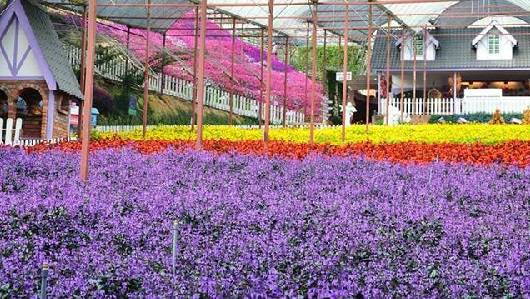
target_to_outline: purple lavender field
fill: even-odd
[[[302,161],[231,155],[218,156],[198,152],[181,153],[169,152],[145,156],[130,150],[99,151],[93,155],[91,181],[87,186],[78,181],[78,155],[59,152],[29,155],[20,151],[1,149],[0,155],[0,297],[35,297],[38,291],[42,263],[50,264],[48,297],[210,297],[283,296],[380,298],[385,297],[437,298],[442,297],[478,298],[489,297],[521,298],[530,297],[530,169],[436,164],[420,166],[407,166],[348,158],[312,157]],[[176,274],[172,274],[172,224],[178,220]]]

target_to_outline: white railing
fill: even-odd
[[[22,118],[17,118],[15,122],[12,118],[7,118],[5,122],[1,117],[0,119],[0,145],[5,145],[12,146],[20,144],[20,139],[22,128]]]
[[[446,98],[439,98],[428,99],[424,102],[422,98],[411,99],[413,98],[404,98],[401,104],[401,98],[397,97],[395,98],[391,98],[389,105],[390,105],[399,109],[403,104],[403,113],[409,115],[422,115],[426,114],[431,115],[446,115],[461,114],[461,99]],[[380,99],[378,106],[378,111],[380,115],[384,111],[385,99]]]
[[[143,127],[140,125],[105,125],[101,126],[97,125],[93,130],[104,133],[115,133],[137,131],[141,131]],[[148,130],[155,129],[160,129],[161,127],[168,128],[173,128],[177,129],[183,127],[183,125],[148,125],[147,128]],[[235,127],[242,129],[257,129],[261,127],[258,125],[236,125]],[[305,128],[309,127],[309,124],[292,124],[287,126],[289,128]],[[336,128],[341,126],[321,124],[315,124],[315,128]],[[270,128],[277,129],[283,128],[283,125],[271,125]]]
[[[162,80],[162,74],[156,73],[149,76],[149,86],[150,90],[160,92],[164,94],[175,96],[188,101],[192,101],[193,97],[193,86],[192,82],[168,75],[163,75],[165,80]],[[230,108],[229,102],[230,96],[229,92],[223,90],[218,87],[208,84],[205,88],[205,94],[204,105],[229,112]],[[111,61],[106,62],[101,65],[96,66],[95,71],[99,75],[111,80],[117,81],[121,81],[126,72],[126,61],[119,57]],[[258,102],[254,99],[239,95],[234,95],[233,100],[233,113],[237,115],[258,118]],[[305,120],[304,113],[300,111],[296,111],[288,110],[286,114],[286,123],[291,124],[302,124]],[[80,64],[81,52],[79,48],[70,46],[66,48],[71,65],[78,68]],[[272,124],[278,124],[282,123],[283,117],[283,106],[275,104],[271,105],[271,116],[270,120]],[[139,71],[131,69],[135,68],[130,64],[130,71]],[[264,111],[262,111],[262,119],[264,115]],[[98,54],[95,59],[100,58]]]
[[[425,101],[421,98],[411,99],[413,98],[403,98],[403,110],[404,114],[413,115],[453,115],[479,113],[493,113],[496,109],[500,109],[502,113],[521,113],[530,106],[530,97],[508,96],[502,96],[497,98],[485,97],[467,97],[463,99],[445,98],[431,98]],[[391,99],[389,104],[399,110],[401,106],[401,99],[398,97]],[[378,105],[378,113],[381,114],[385,111],[385,99],[380,99]]]
[[[490,98],[466,97],[462,103],[462,109],[464,114],[471,113],[480,112],[493,113],[496,109],[500,109],[501,113],[521,113],[530,107],[530,97],[524,96],[500,96],[502,97]]]

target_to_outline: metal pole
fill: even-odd
[[[327,57],[326,53],[327,47],[327,30],[324,30],[323,45],[323,54],[322,73],[322,82],[324,87],[324,91],[327,95]]]
[[[269,136],[270,114],[271,97],[272,63],[272,50],[273,28],[273,14],[274,0],[269,0],[268,3],[269,14],[268,15],[268,27],[267,25],[268,33],[268,37],[267,44],[268,42],[267,51],[267,80],[265,81],[266,87],[265,119],[264,132],[264,141],[267,142],[269,141]]]
[[[286,119],[287,115],[287,93],[288,73],[289,53],[289,38],[290,37],[286,36],[285,57],[284,81],[284,93],[282,117],[282,124],[284,128],[286,127],[286,123],[287,123]]]
[[[401,79],[400,86],[400,121],[403,122],[404,115],[404,64],[405,60],[404,59],[405,39],[405,27],[402,27],[401,49],[400,54],[401,59],[400,68],[400,81]]]
[[[125,74],[126,78],[128,76],[129,64],[129,58],[130,40],[130,26],[127,26],[127,33],[126,46],[127,52],[125,64]]]
[[[86,66],[86,62],[87,40],[87,15],[86,4],[83,7],[83,13],[81,25],[82,30],[81,45],[81,49],[80,72],[80,86],[81,90],[85,91],[86,76],[85,72]],[[79,100],[78,115],[78,126],[77,130],[79,140],[83,138],[81,136],[82,134],[82,112],[83,100]]]
[[[413,33],[412,38],[413,61],[413,99],[412,104],[413,106],[411,110],[412,110],[412,115],[414,115],[416,111],[416,101],[417,103],[416,94],[417,73],[417,71],[416,73],[417,63],[417,59],[416,55],[417,55],[415,40],[415,33]]]
[[[234,16],[232,19],[232,33],[231,54],[231,73],[232,87],[234,87],[234,69],[235,53],[234,55],[235,47],[236,25],[236,19]],[[234,93],[233,89],[230,93],[229,104],[229,124],[232,125],[233,123],[233,105]]]
[[[145,57],[144,72],[144,76],[143,99],[143,138],[145,141],[147,130],[148,111],[149,91],[149,60],[150,32],[150,8],[151,0],[147,0],[147,18],[146,41]]]
[[[263,63],[264,55],[264,30],[262,27],[261,32],[260,55],[260,87],[259,85],[260,91],[260,97],[258,103],[258,125],[259,129],[261,129],[262,121],[262,111],[263,91],[264,71],[264,61]]]
[[[427,113],[427,29],[425,26],[423,29],[423,107],[423,114],[426,115]]]
[[[345,43],[343,49],[343,65],[342,96],[342,142],[345,142],[346,138],[346,122],[350,120],[345,119],[347,118],[346,110],[348,93],[347,82],[348,61],[348,57],[349,23],[349,17],[348,15],[349,11],[349,7],[348,2],[345,2],[346,7],[345,8],[344,26],[344,30],[343,34]]]
[[[85,83],[83,111],[82,126],[82,144],[81,155],[80,176],[83,181],[88,181],[88,171],[90,131],[90,121],[93,95],[94,63],[96,28],[96,10],[97,0],[88,0],[88,7],[87,46]]]
[[[160,93],[163,94],[164,87],[165,83],[165,77],[164,73],[165,67],[165,60],[166,54],[165,56],[166,40],[166,34],[164,31],[163,35],[162,44],[162,53],[161,60],[162,58],[161,65],[161,80]]]
[[[457,102],[456,100],[458,95],[457,92],[457,73],[455,72],[453,72],[453,106],[454,104],[453,113],[455,113],[456,115],[457,111],[458,111],[459,114],[461,112],[460,105],[457,110]]]
[[[315,107],[315,103],[317,99],[316,82],[317,84],[317,21],[318,23],[317,14],[317,9],[318,5],[315,3],[314,7],[312,11],[312,72],[312,77],[311,94],[310,117],[310,135],[309,139],[310,144],[314,144],[314,132],[315,128],[314,123]]]
[[[309,54],[310,56],[309,49],[309,22],[307,23],[306,38],[306,43],[305,70],[305,80],[304,93],[305,97],[304,106],[304,117],[306,114],[306,105],[305,101],[307,101],[308,97],[308,86],[309,66]]]
[[[386,67],[386,71],[385,78],[387,83],[386,88],[386,104],[385,102],[386,110],[386,125],[389,125],[389,119],[390,115],[389,111],[390,93],[391,89],[390,82],[391,82],[390,77],[390,70],[391,48],[391,25],[392,17],[389,13],[388,17],[387,30],[387,46]]]
[[[49,267],[47,263],[44,263],[42,267],[41,276],[41,287],[39,297],[39,299],[44,299],[48,298],[47,294],[48,282],[48,277]]]
[[[192,105],[191,128],[192,131],[196,122],[197,90],[197,62],[198,46],[199,14],[199,7],[195,7],[195,18],[194,39],[194,43],[193,66],[193,88]]]
[[[205,87],[204,80],[205,41],[206,37],[207,13],[207,0],[201,0],[200,5],[200,43],[198,47],[198,59],[197,82],[197,102],[198,106],[197,121],[197,132],[196,149],[202,149],[203,134],[203,130],[204,88]]]
[[[372,29],[372,5],[368,5],[368,25],[367,48],[367,53],[366,62],[367,66],[366,79],[366,131],[367,133],[369,128],[370,98],[370,83],[371,77],[370,79],[371,71],[371,57]]]

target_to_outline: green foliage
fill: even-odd
[[[148,124],[151,125],[185,125],[190,124],[191,116],[191,112],[182,110],[175,113],[159,114],[155,114],[149,111]],[[112,115],[109,117],[100,116],[98,120],[98,125],[142,125],[142,119],[141,115],[137,116],[132,116]],[[213,113],[204,112],[204,124],[211,125],[223,125],[228,124],[228,120],[226,116]],[[257,125],[257,119],[246,117],[234,119],[235,124],[242,125]]]
[[[326,58],[324,62],[324,47],[322,46],[317,47],[317,66],[319,70],[318,77],[322,80],[322,68],[325,66],[327,70],[342,71],[343,55],[343,48],[338,46],[328,45],[326,47]],[[357,46],[350,45],[348,48],[348,70],[353,72],[355,74],[359,73],[363,65],[363,58],[364,48]],[[298,47],[291,56],[291,64],[297,69],[301,71],[305,71],[307,62],[309,62],[309,69],[311,65],[311,48],[303,47]],[[309,55],[310,60],[307,60],[307,55]]]
[[[429,120],[429,123],[438,123],[438,120],[443,117],[444,121],[448,123],[457,123],[458,118],[462,117],[463,118],[470,122],[479,123],[486,123],[490,121],[492,117],[492,114],[484,113],[472,113],[474,114],[458,115],[432,115]],[[517,118],[522,120],[523,115],[519,113],[506,113],[502,115],[506,122],[510,121],[513,118]]]

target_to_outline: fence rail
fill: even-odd
[[[141,131],[143,127],[140,125],[106,125],[102,126],[96,126],[93,130],[98,132],[105,133],[117,133],[124,132]],[[189,129],[189,125],[147,125],[148,130],[154,129],[162,127],[171,128],[180,128],[185,127]],[[238,125],[230,127],[235,127],[243,129],[257,129],[260,127],[257,125]],[[335,128],[340,126],[333,125],[319,124],[315,124],[315,128]],[[291,128],[304,128],[310,126],[307,124],[291,124],[286,127]],[[283,128],[283,125],[271,125],[270,128]]]
[[[521,113],[530,106],[530,97],[518,96],[503,96],[499,97],[480,97],[450,98],[430,98],[425,101],[421,98],[411,99],[413,98],[403,98],[403,113],[410,115],[454,115],[478,113],[493,113],[496,109],[500,109],[502,113]],[[401,106],[401,99],[398,97],[391,99],[389,104],[399,110]],[[385,110],[386,99],[383,98],[378,101],[378,113],[382,114]]]
[[[175,96],[190,102],[193,100],[193,86],[192,82],[175,77],[158,73],[149,76],[149,90],[156,91],[168,95]],[[101,76],[111,80],[120,82],[125,75],[127,70],[127,64],[124,58],[118,57],[113,60],[104,63],[95,67],[95,72]],[[229,100],[230,98],[230,93],[210,84],[205,87],[205,94],[204,105],[226,111],[230,110]],[[258,118],[258,102],[254,99],[239,95],[234,95],[233,102],[233,113],[237,115]],[[72,46],[66,47],[68,58],[74,68],[80,68],[81,52],[79,48]],[[286,113],[286,124],[301,124],[305,122],[304,112],[289,110]],[[283,105],[271,104],[271,116],[270,120],[272,124],[281,124],[283,119]],[[129,64],[129,71],[133,71],[133,65]],[[262,120],[264,117],[264,109],[262,109]],[[96,55],[96,59],[100,58],[100,55]]]

